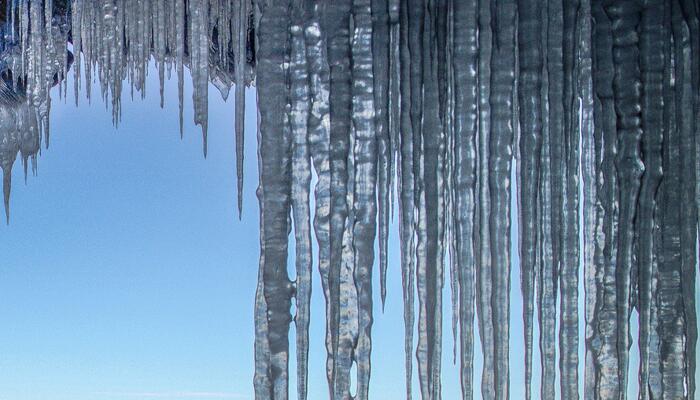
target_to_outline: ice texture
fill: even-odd
[[[67,73],[73,68],[73,97],[93,101],[93,91],[111,109],[115,125],[120,122],[122,96],[146,96],[146,77],[152,63],[157,70],[161,105],[166,101],[162,86],[174,70],[182,135],[185,70],[192,79],[194,122],[202,128],[204,156],[207,151],[208,94],[213,86],[225,100],[233,87],[237,207],[242,213],[245,136],[245,87],[254,86],[257,92],[260,229],[260,259],[255,304],[255,398],[289,399],[289,352],[296,351],[296,398],[307,399],[311,316],[325,314],[326,374],[330,399],[369,399],[375,295],[385,305],[389,274],[401,274],[404,330],[406,397],[442,398],[443,310],[452,306],[453,359],[459,362],[461,398],[509,399],[511,364],[524,367],[526,399],[627,399],[631,345],[639,346],[639,399],[694,399],[697,350],[696,281],[700,187],[700,5],[697,0],[99,0],[9,0],[0,23],[0,158],[6,219],[9,223],[12,168],[19,157],[25,172],[36,172],[41,143],[48,147],[52,92],[67,96]],[[511,271],[518,271],[524,309],[511,311]],[[311,307],[312,279],[319,276],[326,312],[314,313]],[[524,337],[510,337],[510,312],[522,313]],[[391,229],[398,230],[399,261],[389,258]],[[289,276],[288,253],[293,233],[295,276]],[[518,265],[514,264],[510,237],[518,237]],[[637,312],[639,337],[632,338],[631,317]],[[442,306],[445,283],[451,288],[450,306]],[[479,346],[484,370],[473,371]],[[415,363],[419,388],[411,387]],[[517,208],[511,211],[511,195],[517,196]],[[578,312],[583,288],[582,319]],[[539,394],[530,386],[539,380]]]

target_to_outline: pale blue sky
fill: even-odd
[[[259,256],[257,182],[255,91],[248,91],[245,193],[243,219],[239,222],[235,210],[235,173],[233,129],[233,95],[226,104],[214,88],[210,86],[209,153],[206,160],[201,154],[201,131],[192,124],[191,83],[185,78],[185,136],[181,141],[178,129],[176,81],[167,81],[165,110],[159,109],[157,74],[152,71],[147,83],[148,93],[145,100],[124,98],[122,122],[117,130],[111,124],[111,113],[97,96],[89,106],[83,96],[77,109],[70,94],[66,103],[54,92],[51,114],[51,146],[40,155],[38,173],[24,185],[21,164],[14,166],[10,226],[0,226],[1,259],[0,272],[0,400],[253,399],[253,303]],[[397,242],[394,236],[386,313],[376,304],[374,336],[372,394],[380,399],[402,398],[403,390],[403,326]],[[310,399],[326,398],[323,297],[315,274],[309,381]],[[458,389],[457,370],[451,367],[444,375],[444,398],[455,398]]]
[[[111,113],[98,98],[90,106],[83,97],[78,108],[54,94],[51,116],[51,147],[39,157],[39,174],[23,185],[21,164],[14,166],[11,225],[0,227],[0,400],[253,399],[253,302],[258,265],[258,231],[255,91],[248,90],[246,177],[243,220],[239,222],[235,210],[235,172],[233,130],[233,95],[226,104],[210,85],[209,158],[202,158],[200,130],[192,124],[191,83],[185,79],[185,140],[179,138],[175,80],[166,82],[166,109],[160,110],[156,72],[150,72],[146,100],[123,99],[123,118],[118,131],[111,124]],[[404,395],[403,320],[396,225],[392,225],[387,307],[382,315],[376,274],[371,396],[378,399],[401,399]],[[324,307],[318,277],[314,271],[309,382],[310,400],[328,398],[325,376]],[[523,398],[522,333],[517,244],[514,236],[511,315],[511,397]],[[450,293],[447,281],[444,299],[443,399],[459,398],[458,368],[452,364]],[[478,334],[476,330],[475,396],[479,398],[480,364]],[[537,398],[539,370],[535,368],[533,393]],[[291,355],[292,393],[294,393],[295,357]],[[414,389],[418,389],[414,364]]]

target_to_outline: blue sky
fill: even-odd
[[[258,264],[258,211],[256,194],[257,178],[255,91],[247,91],[246,177],[243,219],[239,222],[235,210],[235,171],[233,129],[233,95],[226,103],[210,85],[209,150],[207,159],[202,158],[200,130],[192,124],[191,83],[185,82],[185,139],[179,137],[175,80],[166,82],[166,108],[159,109],[157,74],[151,70],[146,100],[123,99],[123,118],[118,129],[112,127],[111,114],[99,99],[74,107],[72,95],[65,103],[55,91],[51,114],[51,147],[39,157],[39,173],[24,186],[21,165],[14,167],[10,226],[0,226],[0,400],[253,399],[253,303]],[[371,395],[376,399],[404,398],[403,324],[396,224],[391,230],[387,305],[382,314],[376,285]],[[318,278],[315,272],[312,308],[309,399],[326,399],[324,331],[324,305]],[[523,399],[522,331],[516,237],[512,237],[513,256],[511,318],[511,397]],[[443,398],[459,398],[458,368],[452,364],[450,293],[446,283],[444,302]],[[478,399],[481,366],[477,330],[475,371]],[[296,358],[290,360],[293,393]],[[535,368],[534,392],[536,398],[539,370]],[[414,389],[418,386],[414,364]]]
[[[175,81],[167,81],[165,110],[159,107],[157,75],[151,70],[146,100],[123,99],[123,118],[117,130],[111,124],[111,113],[97,97],[90,106],[83,96],[77,109],[70,94],[67,103],[54,92],[51,114],[51,146],[39,156],[38,173],[24,185],[21,164],[14,166],[10,226],[0,226],[0,294],[0,400],[252,399],[253,349],[253,303],[259,252],[257,199],[255,193],[257,182],[255,91],[248,91],[245,193],[243,219],[239,222],[235,210],[235,174],[232,95],[227,102],[210,86],[209,151],[207,159],[202,158],[200,130],[192,124],[191,83],[186,79],[184,140],[179,135]],[[374,334],[372,394],[385,399],[400,398],[403,393],[403,326],[397,240],[393,236],[387,308],[383,315],[377,298]],[[311,324],[310,399],[326,398],[323,300],[318,279],[314,276],[313,318]],[[458,389],[457,369],[447,369],[444,379],[445,398],[454,398]],[[444,326],[449,329],[449,313]]]

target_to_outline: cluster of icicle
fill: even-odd
[[[448,264],[453,308],[453,334],[458,337],[463,399],[472,399],[475,318],[483,356],[482,399],[508,399],[511,248],[511,195],[517,196],[524,337],[526,392],[531,397],[534,309],[538,310],[541,390],[535,398],[592,399],[626,399],[632,312],[639,315],[640,399],[694,399],[697,328],[694,287],[697,261],[700,158],[700,3],[695,0],[73,0],[70,5],[57,1],[10,0],[11,38],[21,45],[20,65],[12,68],[30,98],[47,98],[48,89],[64,76],[69,63],[47,31],[63,32],[71,47],[78,94],[82,64],[88,96],[93,74],[99,78],[103,98],[111,103],[118,122],[123,81],[143,94],[148,64],[154,58],[162,82],[174,66],[178,76],[181,111],[184,66],[188,66],[194,83],[195,121],[203,127],[206,153],[207,88],[210,81],[225,95],[235,83],[238,184],[242,185],[244,86],[254,81],[257,87],[261,256],[255,303],[255,391],[257,399],[289,398],[289,324],[296,323],[297,398],[306,399],[313,227],[318,248],[316,261],[326,301],[326,369],[331,399],[369,398],[374,247],[378,236],[381,301],[386,296],[388,221],[397,204],[404,306],[407,398],[411,397],[412,358],[415,350],[422,399],[441,399],[442,295]],[[289,233],[294,232],[296,276],[290,279],[287,268]],[[585,288],[585,338],[579,338],[579,286]],[[578,359],[579,339],[585,343],[585,359]],[[579,365],[583,365],[584,387],[579,389]],[[63,21],[57,3],[70,15]],[[311,202],[312,171],[317,177]]]
[[[31,158],[32,170],[36,174],[36,161],[43,137],[48,147],[50,101],[49,90],[61,80],[72,60],[72,55],[65,51],[68,34],[64,16],[52,17],[50,7],[45,13],[42,7],[34,7],[35,11],[43,14],[33,18],[31,25],[28,18],[17,20],[11,12],[8,2],[8,11],[0,20],[0,100],[0,166],[3,172],[3,194],[6,219],[9,223],[9,205],[12,171],[16,158],[20,153],[26,182],[29,161]],[[35,35],[28,35],[29,30],[42,33]]]
[[[9,93],[13,93],[16,100],[35,110],[41,124],[44,140],[48,146],[48,118],[50,106],[50,90],[58,85],[60,95],[66,96],[68,69],[73,68],[75,100],[77,105],[82,84],[88,101],[92,98],[92,86],[97,79],[103,101],[111,105],[114,123],[118,124],[121,117],[121,103],[124,82],[129,82],[131,99],[137,91],[144,97],[149,64],[153,59],[159,73],[161,105],[165,102],[164,89],[165,79],[175,71],[178,81],[179,120],[182,134],[183,116],[184,70],[189,66],[193,83],[194,122],[202,127],[205,157],[207,152],[208,84],[213,84],[225,100],[236,81],[236,111],[237,163],[240,212],[243,171],[243,116],[245,112],[244,89],[253,80],[251,64],[254,57],[248,41],[251,8],[241,8],[239,1],[215,0],[8,0],[6,12],[2,19],[2,42],[0,49],[0,71]],[[13,162],[8,162],[5,170],[8,175]],[[9,182],[4,189],[9,197]]]

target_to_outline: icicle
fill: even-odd
[[[509,0],[496,1],[494,12],[494,46],[491,61],[491,133],[489,145],[490,156],[488,166],[489,170],[490,202],[490,226],[491,256],[493,263],[492,285],[493,289],[491,301],[494,335],[495,399],[507,399],[509,395],[509,337],[510,245],[510,183],[512,155],[513,125],[513,87],[515,71],[515,21],[517,9],[515,1]]]
[[[578,114],[581,146],[580,163],[582,183],[583,254],[584,316],[585,323],[584,340],[585,347],[584,360],[584,400],[593,399],[594,389],[588,389],[595,380],[592,346],[591,341],[594,335],[594,319],[596,308],[596,273],[602,262],[602,240],[601,236],[602,214],[599,207],[597,182],[600,170],[600,142],[595,127],[594,120],[595,105],[593,87],[592,21],[591,0],[581,0],[577,19],[576,46],[577,70],[576,82],[578,102],[573,103],[579,107]]]
[[[382,307],[384,307],[386,296],[386,281],[389,219],[390,215],[389,199],[391,191],[392,169],[392,143],[389,128],[389,68],[390,64],[389,49],[388,0],[372,0],[371,4],[372,18],[372,55],[374,86],[373,90],[374,98],[375,125],[377,140],[377,184],[378,196],[380,284]]]
[[[292,182],[291,193],[296,249],[296,313],[295,320],[297,336],[296,344],[297,356],[297,385],[298,399],[305,400],[307,395],[307,382],[311,288],[312,256],[311,234],[310,230],[309,187],[311,180],[311,166],[307,127],[309,111],[309,95],[306,47],[304,35],[304,11],[301,5],[295,4],[291,10],[292,16],[291,34],[290,81],[290,99],[291,105],[288,116],[292,135]],[[240,62],[236,66],[241,67]]]
[[[565,3],[563,14],[563,70],[564,74],[563,101],[564,136],[561,146],[562,180],[561,227],[560,236],[560,285],[561,289],[560,306],[560,372],[561,392],[563,398],[578,399],[578,277],[579,255],[579,174],[580,114],[579,110],[577,80],[579,73],[578,66],[576,37],[579,29],[577,20],[580,2],[576,0]]]
[[[388,127],[391,144],[390,164],[391,168],[389,174],[392,181],[396,176],[397,180],[395,186],[397,192],[400,185],[397,173],[399,169],[400,139],[401,97],[401,64],[400,51],[401,45],[400,10],[401,0],[387,0],[388,6],[389,42],[389,70],[388,109]],[[389,196],[391,208],[389,212],[393,217],[395,203],[393,185],[390,185]]]
[[[445,150],[441,152],[444,166],[442,170],[445,199],[444,228],[443,242],[447,242],[447,250],[450,262],[449,268],[450,272],[449,280],[450,284],[452,313],[451,318],[453,344],[452,349],[453,365],[457,362],[459,319],[460,310],[459,306],[460,288],[459,274],[457,262],[457,251],[455,238],[455,223],[456,219],[454,214],[455,194],[454,188],[455,182],[455,139],[454,130],[455,99],[454,54],[454,3],[450,0],[447,5],[446,35],[445,39],[446,53],[446,97],[445,108],[442,116],[443,130],[445,134]],[[477,101],[474,99],[474,108]]]
[[[691,25],[695,25],[693,33],[698,34],[695,6],[688,1],[680,1],[678,13],[674,7],[673,30],[675,50],[676,106],[677,126],[680,138],[679,148],[680,166],[680,242],[681,286],[683,298],[683,307],[685,322],[685,369],[688,399],[695,397],[695,381],[697,333],[697,319],[695,301],[695,282],[697,259],[697,230],[698,212],[695,201],[695,191],[698,179],[695,175],[695,152],[696,129],[693,103],[698,87],[696,83],[699,71],[692,69],[698,66],[692,59],[693,45],[697,45],[698,37],[691,41]]]
[[[306,24],[305,33],[309,79],[309,86],[311,105],[308,122],[309,147],[317,176],[317,181],[314,194],[316,207],[314,217],[314,227],[319,250],[319,269],[324,295],[328,302],[330,298],[329,278],[330,266],[330,203],[331,199],[330,188],[331,175],[329,162],[330,144],[329,96],[330,85],[329,80],[330,72],[318,16],[318,2],[311,0],[308,5],[309,18]],[[326,324],[330,323],[330,307],[327,302],[326,309]],[[327,326],[327,346],[330,333]],[[331,348],[327,348],[330,354]]]
[[[157,0],[154,8],[155,16],[155,25],[153,29],[153,43],[159,78],[159,85],[160,103],[161,109],[164,105],[165,63],[166,48],[165,31],[166,33],[165,4],[165,0]]]
[[[74,71],[74,94],[76,107],[79,101],[81,61],[82,45],[81,33],[82,29],[81,27],[82,23],[81,19],[82,17],[82,0],[72,0],[71,4],[72,32],[72,38],[74,61],[73,67]]]
[[[660,368],[663,398],[685,398],[685,351],[684,313],[681,305],[683,300],[682,285],[681,238],[681,220],[680,207],[659,207],[661,223],[661,236],[657,293]],[[677,124],[677,104],[674,93],[680,84],[675,70],[679,61],[674,47],[677,43],[676,30],[673,30],[673,41],[666,41],[666,47],[664,69],[664,111],[663,166],[664,176],[660,190],[660,203],[680,205],[681,175],[679,126]],[[677,22],[678,10],[675,2],[664,12],[666,29],[672,29]]]
[[[352,42],[352,100],[354,175],[353,216],[354,216],[352,249],[354,260],[353,272],[358,306],[358,335],[353,353],[357,368],[357,383],[356,398],[362,400],[368,399],[369,393],[372,316],[372,268],[374,261],[374,245],[376,230],[377,206],[375,190],[377,169],[377,135],[380,133],[375,131],[375,124],[373,82],[377,82],[373,78],[373,28],[370,0],[353,0],[353,18],[355,29]]]
[[[237,190],[237,200],[239,219],[242,213],[243,187],[243,179],[244,173],[243,169],[244,157],[244,139],[245,117],[245,72],[247,65],[247,59],[246,55],[248,31],[248,21],[249,15],[248,6],[249,0],[239,0],[237,7],[234,7],[234,22],[233,20],[234,31],[237,36],[234,51],[234,58],[236,63],[235,74],[235,130],[236,152]]]
[[[594,313],[594,336],[589,343],[593,343],[592,356],[596,371],[594,380],[587,389],[595,391],[594,398],[618,398],[621,388],[617,376],[618,367],[616,309],[615,262],[617,255],[617,229],[619,208],[618,199],[618,185],[614,167],[614,162],[617,146],[616,119],[613,98],[613,64],[611,23],[604,9],[602,0],[595,0],[591,3],[595,29],[594,36],[594,59],[595,65],[593,78],[597,105],[595,113],[596,134],[601,138],[602,146],[601,175],[597,189],[604,214],[602,230],[604,239],[602,261],[596,265],[596,309]]]
[[[290,153],[291,149],[289,126],[286,116],[287,100],[286,68],[288,49],[289,3],[281,0],[261,7],[261,17],[257,29],[257,52],[260,57],[257,71],[259,80],[258,89],[260,118],[259,123],[259,136],[260,184],[258,189],[261,217],[261,260],[260,269],[265,307],[256,307],[256,315],[267,315],[267,330],[256,333],[260,342],[268,341],[269,354],[256,354],[259,370],[264,366],[265,358],[269,359],[269,368],[265,372],[269,381],[271,399],[288,399],[288,362],[289,352],[288,333],[291,320],[290,309],[294,288],[287,275],[287,255],[291,185]],[[257,396],[261,399],[266,388],[258,392]]]
[[[254,315],[255,331],[255,371],[253,379],[256,399],[272,399],[272,385],[270,381],[270,346],[268,337],[269,327],[266,312],[268,308],[266,302],[264,294],[265,288],[264,283],[263,274],[259,272],[255,298],[255,311]],[[261,267],[265,264],[264,255],[261,255],[260,264]]]
[[[556,320],[556,300],[557,292],[556,281],[557,267],[554,263],[553,252],[552,199],[551,183],[552,183],[550,147],[549,74],[548,58],[546,56],[543,60],[541,97],[542,111],[542,143],[539,156],[540,160],[538,215],[539,227],[537,231],[537,241],[539,245],[540,256],[537,274],[537,297],[539,328],[540,336],[539,341],[541,357],[541,385],[540,398],[544,400],[554,400],[555,394],[555,375],[556,359],[555,342]],[[548,5],[544,3],[542,10],[542,24],[541,35],[543,44],[549,43]]]
[[[535,269],[538,264],[538,245],[536,233],[539,172],[542,135],[541,109],[541,88],[542,56],[541,41],[537,39],[541,32],[540,20],[542,16],[539,3],[532,3],[519,0],[519,28],[518,33],[520,58],[519,85],[518,92],[519,98],[521,135],[520,144],[520,155],[519,200],[521,220],[520,227],[520,249],[521,287],[523,298],[523,310],[525,353],[525,389],[526,399],[531,399],[532,351],[532,327],[534,300],[534,283]]]
[[[186,14],[186,10],[184,0],[175,0],[176,35],[175,39],[176,41],[175,51],[178,87],[179,127],[181,139],[183,135],[183,124],[184,90],[184,60],[185,56]]]
[[[551,400],[555,393],[558,342],[561,398],[578,398],[578,288],[579,240],[583,240],[585,307],[585,399],[626,398],[630,315],[634,307],[640,312],[640,399],[694,397],[697,330],[695,297],[700,161],[697,128],[700,124],[700,30],[697,0],[584,0],[533,2],[510,0],[348,0],[325,2],[314,0],[176,0],[170,8],[166,0],[44,1],[8,1],[4,41],[0,46],[0,146],[7,217],[12,166],[19,153],[26,178],[30,157],[34,166],[42,134],[48,144],[52,86],[63,96],[69,67],[74,68],[76,102],[82,85],[90,102],[93,84],[118,125],[124,79],[143,97],[151,60],[156,63],[162,104],[165,78],[177,69],[180,130],[182,135],[185,66],[192,76],[195,123],[202,126],[206,152],[208,86],[210,82],[226,97],[232,84],[236,84],[235,119],[238,209],[242,206],[245,86],[254,82],[258,88],[261,228],[261,263],[256,299],[256,398],[288,398],[290,298],[296,296],[298,398],[307,398],[309,305],[311,274],[310,192],[311,162],[316,172],[314,227],[319,247],[319,270],[326,303],[327,376],[331,398],[369,397],[374,236],[378,232],[380,299],[385,302],[389,225],[393,207],[393,179],[398,190],[407,398],[412,398],[412,355],[416,350],[421,396],[435,400],[441,398],[442,299],[445,246],[449,248],[453,336],[459,330],[462,397],[473,396],[473,317],[476,303],[483,358],[482,398],[508,398],[509,364],[510,185],[513,145],[518,145],[518,166],[526,397],[531,399],[533,310],[537,301],[542,382],[540,398]],[[293,223],[296,242],[296,281],[289,281],[286,269],[288,238]],[[419,294],[418,345],[414,350],[414,294]],[[357,368],[357,395],[352,395],[353,367]]]
[[[18,144],[16,138],[4,136],[2,142],[2,146],[0,149],[0,166],[2,167],[3,179],[3,193],[4,207],[6,219],[6,224],[9,225],[10,213],[10,198],[11,190],[12,168],[15,161],[18,150]]]
[[[207,120],[208,98],[209,60],[209,38],[207,34],[207,22],[209,17],[206,5],[206,0],[189,0],[188,4],[189,8],[188,11],[190,46],[190,70],[192,75],[193,85],[193,99],[195,118],[195,123],[202,126],[203,144],[203,150],[205,158],[207,153],[207,130],[208,124]],[[145,65],[142,67],[145,72],[146,67]],[[142,94],[146,88],[142,88]],[[147,59],[147,55],[143,62]]]
[[[664,3],[659,0],[653,0],[646,3],[642,13],[640,27],[640,61],[643,90],[641,109],[648,111],[642,114],[643,131],[642,148],[645,170],[642,180],[637,215],[638,256],[639,270],[638,278],[639,284],[639,343],[640,359],[639,376],[640,400],[650,399],[659,392],[659,388],[651,386],[650,371],[650,361],[652,349],[652,329],[651,320],[652,310],[655,306],[652,288],[653,277],[657,270],[656,260],[655,225],[659,222],[655,213],[657,205],[656,195],[662,176],[663,116],[663,106],[664,40],[667,38],[664,25]]]
[[[427,229],[424,182],[422,169],[424,152],[422,145],[423,136],[422,132],[423,66],[423,45],[424,3],[419,0],[413,0],[408,3],[408,44],[412,62],[410,64],[411,106],[410,111],[413,136],[413,158],[411,162],[414,178],[414,203],[417,210],[417,215],[414,224],[416,239],[416,284],[418,291],[418,343],[416,351],[416,358],[418,362],[418,378],[422,398],[430,399],[432,395],[432,368],[431,363],[432,353],[428,347],[431,341],[428,337],[429,322],[427,312],[427,303],[428,295],[426,286],[428,259],[425,250],[425,242],[427,238]],[[424,34],[430,38],[429,33]]]
[[[330,109],[330,149],[329,153],[330,171],[330,235],[329,268],[327,280],[328,294],[326,298],[327,321],[326,345],[328,354],[327,365],[327,374],[331,392],[336,393],[336,375],[348,376],[351,366],[346,363],[343,370],[336,371],[337,358],[338,352],[349,353],[348,342],[340,348],[339,335],[341,312],[341,295],[340,291],[343,241],[348,215],[348,162],[351,115],[350,35],[349,33],[351,4],[350,0],[344,0],[331,3],[323,9],[322,30],[325,34],[325,42],[327,46],[327,55],[330,73],[329,101]]]
[[[478,93],[478,107],[479,111],[477,165],[478,215],[476,224],[479,228],[476,238],[477,276],[477,294],[478,298],[477,307],[480,336],[482,344],[483,364],[481,391],[483,400],[491,400],[495,398],[494,349],[494,338],[493,313],[491,301],[492,295],[492,261],[490,235],[491,230],[490,217],[490,200],[489,174],[490,154],[489,148],[491,128],[491,107],[490,103],[491,91],[492,25],[491,7],[488,1],[480,1],[478,21],[479,25],[479,54],[478,77],[479,86]]]
[[[422,29],[414,33],[414,40],[420,41],[420,49],[422,68],[414,83],[419,89],[415,92],[412,88],[412,94],[422,91],[422,100],[414,102],[416,106],[414,133],[414,156],[414,160],[418,159],[418,170],[416,182],[418,209],[416,231],[417,240],[416,249],[416,278],[419,302],[417,358],[422,398],[427,399],[440,399],[441,385],[440,381],[442,336],[442,306],[443,266],[442,246],[445,197],[441,181],[441,154],[444,148],[444,133],[442,129],[439,111],[439,90],[437,86],[436,45],[434,41],[436,26],[435,17],[421,7],[421,10],[413,10],[418,18],[417,28],[422,25]],[[420,126],[418,138],[416,136],[416,126]]]
[[[400,72],[400,105],[399,126],[400,124],[399,174],[398,189],[399,197],[401,265],[404,323],[405,376],[406,380],[407,399],[412,399],[412,363],[414,320],[414,267],[415,263],[414,232],[414,195],[415,197],[413,162],[413,130],[410,112],[412,88],[410,84],[411,74],[410,62],[411,58],[411,52],[410,48],[408,0],[401,0],[400,13],[399,42]]]
[[[478,122],[477,96],[478,92],[478,0],[453,2],[453,16],[454,32],[452,36],[454,52],[453,56],[454,82],[454,138],[453,199],[454,233],[453,233],[459,292],[460,356],[460,369],[462,392],[462,398],[467,400],[473,397],[473,375],[474,335],[473,331],[476,282],[474,236],[475,231],[476,179],[476,142]]]
[[[638,36],[635,30],[640,18],[640,4],[635,0],[629,0],[605,7],[611,19],[612,29],[614,74],[613,83],[615,108],[618,124],[618,137],[619,151],[615,160],[620,186],[620,227],[618,239],[618,251],[616,260],[617,324],[618,379],[620,386],[620,399],[626,399],[629,339],[630,287],[630,274],[634,267],[633,254],[634,216],[636,208],[641,175],[644,169],[640,156],[639,147],[642,131],[640,123],[641,95]]]

